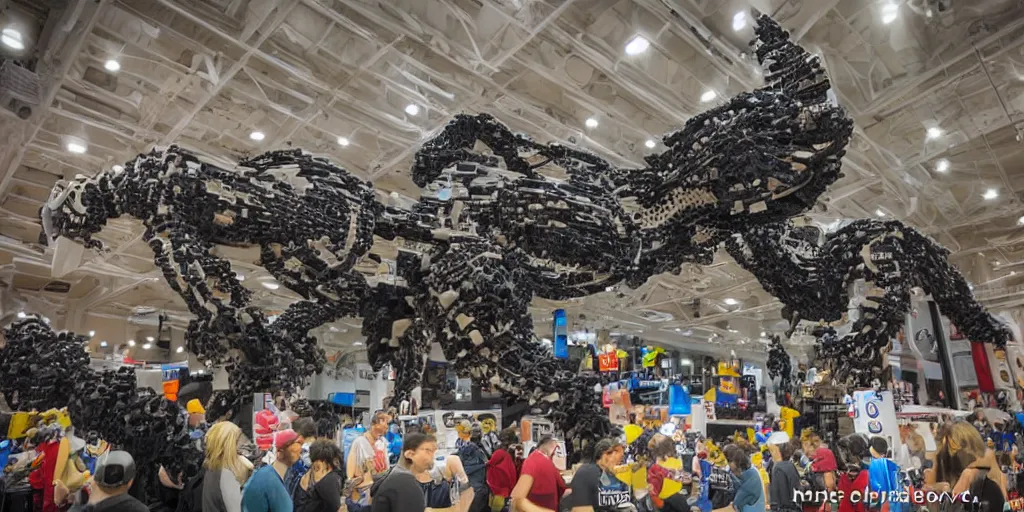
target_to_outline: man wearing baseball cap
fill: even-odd
[[[91,494],[87,505],[79,505],[72,508],[73,511],[105,512],[109,511],[126,512],[148,512],[148,508],[140,501],[128,494],[128,490],[134,481],[136,470],[135,464],[131,455],[123,451],[111,451],[101,456],[97,461],[95,467],[95,472],[92,478]]]
[[[254,473],[245,486],[242,497],[242,506],[243,512],[293,512],[293,501],[284,483],[284,478],[289,468],[300,459],[302,450],[303,438],[293,430],[287,429],[276,433],[274,439],[276,459],[272,465],[262,467]]]

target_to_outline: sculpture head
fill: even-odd
[[[125,171],[103,171],[93,177],[78,175],[72,180],[61,180],[55,184],[48,199],[39,212],[43,228],[39,241],[47,245],[60,237],[64,237],[83,244],[90,248],[102,249],[100,241],[92,239],[92,235],[100,231],[108,219],[119,216],[113,197],[114,183]]]

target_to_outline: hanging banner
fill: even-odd
[[[553,354],[556,359],[569,359],[568,344],[567,319],[564,309],[556,309],[553,314]]]

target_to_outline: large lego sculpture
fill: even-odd
[[[87,339],[69,332],[56,332],[38,316],[30,315],[9,325],[3,332],[6,343],[0,351],[0,388],[8,404],[15,410],[44,410],[66,406],[76,432],[85,437],[92,434],[133,454],[140,469],[137,481],[150,485],[158,465],[164,466],[170,474],[197,474],[202,460],[202,454],[190,438],[186,417],[181,414],[177,404],[154,392],[137,390],[136,377],[132,368],[98,371],[90,369],[90,356],[85,350]]]
[[[827,324],[844,324],[853,285],[860,279],[865,283],[864,297],[858,297],[857,313],[849,333],[842,335],[828,329],[816,347],[817,355],[831,368],[833,378],[844,384],[871,386],[884,374],[884,355],[911,309],[911,289],[918,286],[932,296],[941,311],[971,339],[1004,346],[1009,337],[1009,330],[976,301],[966,280],[948,261],[948,251],[917,231],[897,221],[857,220],[833,232],[823,233],[816,228],[804,226],[797,227],[789,223],[750,226],[725,243],[729,254],[756,277],[764,288],[784,304],[783,313],[794,327],[802,320]]]
[[[643,169],[617,169],[595,155],[560,144],[542,144],[514,133],[488,115],[459,116],[417,153],[411,175],[424,192],[411,210],[382,205],[371,187],[329,162],[294,150],[273,152],[240,162],[239,170],[224,170],[176,147],[140,156],[121,169],[58,185],[42,212],[46,241],[69,238],[103,251],[95,235],[108,219],[127,215],[142,221],[159,267],[194,315],[188,334],[189,349],[207,363],[228,365],[231,390],[217,396],[208,411],[215,418],[253,391],[294,389],[323,367],[324,358],[309,330],[343,316],[361,316],[370,359],[377,369],[389,363],[397,372],[395,404],[420,383],[427,351],[436,342],[459,373],[493,384],[512,400],[528,401],[549,413],[577,449],[612,431],[594,388],[601,376],[579,376],[532,339],[533,323],[527,307],[534,296],[558,300],[589,295],[620,283],[635,287],[654,275],[678,270],[683,262],[709,263],[723,241],[770,234],[782,222],[806,211],[840,175],[840,162],[853,127],[851,121],[825,97],[829,85],[817,59],[789,41],[783,29],[763,16],[756,27],[755,55],[767,69],[765,86],[692,118],[681,130],[663,138],[667,151],[647,157]],[[273,320],[250,303],[251,297],[214,247],[218,244],[260,247],[262,265],[283,285],[303,297]],[[360,259],[370,257],[374,236],[401,242],[396,279],[371,283],[353,268]],[[775,292],[774,278],[786,275],[782,249],[738,258]]]

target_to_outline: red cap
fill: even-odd
[[[298,440],[299,436],[293,429],[287,429],[286,430],[280,431],[275,434],[274,443],[275,447],[280,450],[285,448],[289,445]]]

